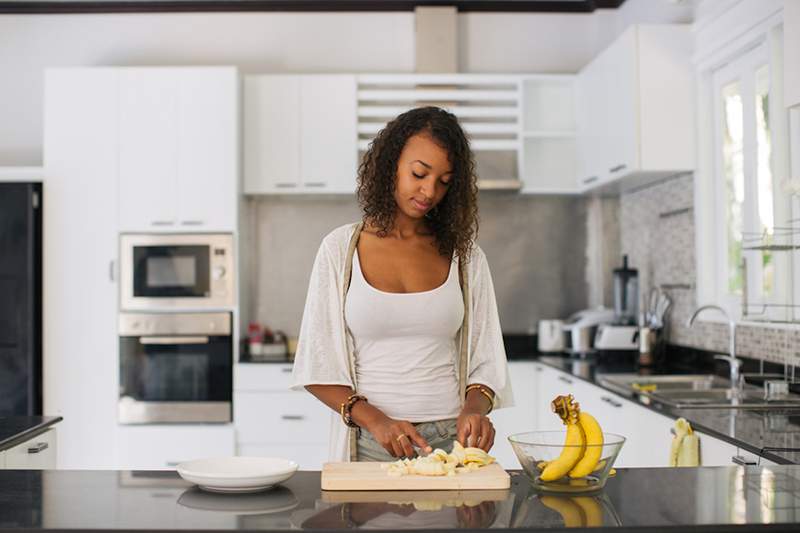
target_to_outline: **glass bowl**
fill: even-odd
[[[624,437],[610,433],[603,433],[604,441],[603,445],[594,445],[602,448],[598,465],[594,472],[584,477],[574,479],[567,476],[555,481],[542,481],[540,475],[544,467],[543,462],[547,462],[557,459],[565,447],[566,429],[557,431],[538,431],[515,434],[508,437],[514,451],[524,471],[530,479],[534,487],[542,491],[566,493],[592,492],[603,488],[616,459],[625,441]]]

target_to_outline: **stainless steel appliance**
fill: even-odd
[[[594,309],[588,309],[580,311],[572,315],[565,321],[564,330],[565,334],[566,348],[569,353],[583,355],[593,352],[594,350],[593,342],[597,328],[602,324],[608,324],[612,322],[614,318],[614,311],[603,307],[599,307]]]
[[[614,323],[618,325],[636,325],[638,316],[638,270],[628,267],[628,256],[623,254],[623,266],[613,270],[614,309],[615,315]]]
[[[231,234],[121,234],[120,239],[120,308],[127,311],[214,308],[228,308],[235,306],[234,262],[233,238]]]
[[[226,422],[232,421],[232,386],[233,352],[231,313],[121,313],[119,318],[120,358],[118,420],[120,424]]]

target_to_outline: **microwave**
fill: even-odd
[[[158,311],[184,309],[219,309],[230,308],[235,305],[235,274],[233,240],[232,234],[121,234],[120,239],[120,309],[124,311]]]

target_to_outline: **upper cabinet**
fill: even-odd
[[[125,232],[168,231],[235,231],[238,175],[238,74],[234,67],[200,67],[158,68],[119,68],[119,210],[120,230]]]
[[[356,185],[357,163],[357,146],[356,77],[352,75],[260,75],[246,77],[244,83],[244,153],[245,167],[244,190],[245,194],[339,193],[354,194]]]
[[[694,165],[693,85],[691,57],[692,41],[688,25],[640,25],[631,27],[579,73],[576,84],[577,147],[578,157],[578,187],[583,190],[629,178],[625,182],[638,182],[692,170]]]

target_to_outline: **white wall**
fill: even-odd
[[[41,165],[43,69],[48,66],[233,64],[245,72],[408,72],[414,71],[414,16],[412,12],[365,13],[268,13],[199,13],[51,15],[0,15],[0,103],[0,166]],[[576,72],[632,22],[685,22],[691,19],[690,5],[673,5],[669,0],[627,0],[619,10],[598,10],[591,14],[467,13],[459,16],[459,61],[462,72]]]

